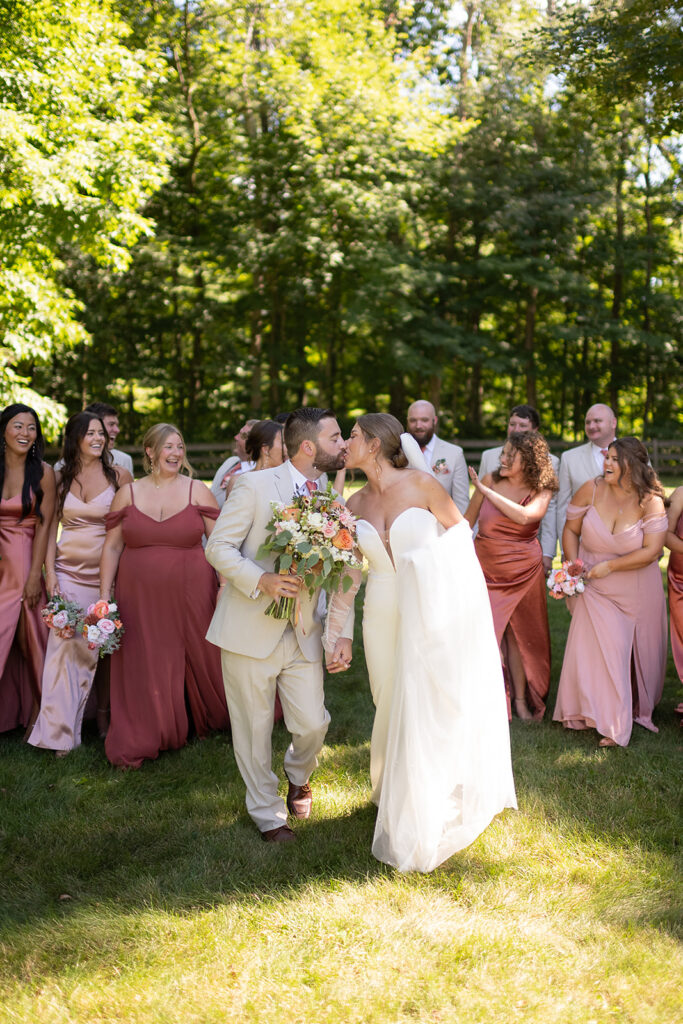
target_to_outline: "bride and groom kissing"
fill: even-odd
[[[419,447],[392,415],[361,415],[345,442],[332,410],[304,408],[291,413],[285,424],[285,443],[291,458],[281,466],[239,477],[207,543],[206,558],[226,580],[207,638],[222,649],[222,665],[236,760],[246,787],[246,808],[265,841],[280,843],[295,839],[286,817],[307,818],[311,813],[312,793],[309,781],[330,724],[323,691],[323,618],[319,592],[309,595],[296,577],[274,573],[274,557],[256,557],[272,515],[271,501],[287,503],[296,495],[327,484],[326,474],[344,467],[362,469],[368,482],[348,500],[348,508],[356,517],[357,543],[369,566],[363,617],[364,649],[376,711],[371,742],[372,797],[378,808],[373,847],[375,857],[400,869],[429,871],[475,839],[501,809],[516,806],[503,678],[485,583],[474,550],[469,527],[440,483],[427,471]],[[325,640],[328,671],[345,671],[350,663],[354,620],[353,595],[340,591],[331,597]],[[276,687],[291,740],[283,761],[289,785],[286,803],[278,794],[278,778],[272,770],[271,738]],[[299,595],[300,613],[295,623],[264,614],[272,599]]]

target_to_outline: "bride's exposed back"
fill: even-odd
[[[470,528],[445,490],[425,468],[420,448],[388,413],[360,416],[348,440],[346,466],[363,470],[369,482],[349,499],[348,506],[357,518],[358,543],[369,565],[363,619],[364,647],[376,713],[371,743],[371,779],[378,810],[373,847],[374,856],[402,870],[429,871],[474,840],[503,807],[516,807],[503,679],[485,582],[473,549]]]

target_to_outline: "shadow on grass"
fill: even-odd
[[[101,742],[88,734],[82,747],[63,760],[22,744],[18,733],[0,738],[0,940],[10,944],[15,936],[40,923],[68,918],[84,908],[113,907],[124,914],[156,906],[181,915],[222,904],[295,893],[311,885],[395,875],[370,854],[376,809],[369,803],[369,739],[373,712],[361,649],[357,649],[353,672],[329,681],[327,702],[333,719],[320,769],[314,778],[316,803],[312,820],[295,824],[298,842],[284,846],[264,845],[245,812],[243,785],[236,768],[229,737],[220,734],[163,755],[137,772],[119,773],[105,762]],[[594,733],[568,733],[549,722],[550,709],[543,724],[512,722],[513,759],[520,809],[541,836],[545,827],[572,840],[603,842],[615,849],[655,855],[671,875],[680,850],[680,760],[673,760],[681,736],[667,723],[658,737],[636,729],[629,749],[598,751]],[[454,858],[427,880],[409,875],[407,884],[434,886],[456,897],[464,872],[489,879],[503,872],[533,872],[533,854],[521,844],[519,851],[499,862],[476,847]],[[644,901],[640,922],[677,931],[677,918]],[[273,730],[274,768],[280,777],[288,736],[282,725]],[[501,828],[515,827],[513,816],[502,819]]]

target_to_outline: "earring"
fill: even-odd
[[[36,456],[36,446],[35,441],[34,441],[31,448],[31,456],[34,457]]]
[[[377,458],[377,455],[375,455],[375,471],[378,482],[379,481],[382,473],[382,469],[380,464]]]

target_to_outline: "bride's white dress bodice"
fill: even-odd
[[[363,636],[371,688],[376,711],[371,748],[371,778],[378,814],[373,845],[374,856],[403,870],[428,871],[471,842],[503,807],[516,805],[511,767],[507,713],[501,667],[485,582],[475,555],[469,525],[464,521],[445,531],[428,509],[410,507],[398,515],[387,532],[387,545],[369,521],[357,521],[357,541],[369,565],[363,616]]]

